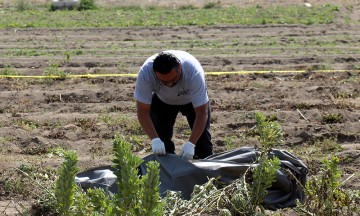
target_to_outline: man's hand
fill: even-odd
[[[152,145],[152,148],[153,154],[158,155],[165,155],[166,153],[165,145],[164,144],[160,139],[161,138],[155,138],[151,141]]]
[[[195,149],[195,145],[189,141],[184,144],[183,144],[180,154],[180,156],[187,160],[192,159],[194,155]]]

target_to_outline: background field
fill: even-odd
[[[116,133],[122,134],[132,143],[134,152],[140,156],[150,155],[151,149],[148,140],[136,120],[135,103],[132,97],[136,77],[67,78],[67,76],[77,74],[136,74],[147,57],[162,50],[171,49],[186,50],[198,58],[206,72],[217,72],[252,71],[233,75],[206,75],[212,110],[212,123],[211,127],[215,152],[221,152],[232,148],[257,145],[253,112],[257,110],[276,119],[285,131],[285,144],[278,148],[284,148],[300,158],[309,166],[309,177],[319,172],[320,160],[333,154],[340,156],[345,188],[359,189],[360,151],[360,80],[359,76],[360,62],[360,1],[319,1],[309,1],[313,7],[321,7],[326,4],[337,7],[332,22],[320,24],[283,24],[247,25],[237,24],[144,26],[126,27],[29,28],[9,27],[0,29],[0,75],[59,75],[61,79],[0,78],[0,213],[14,214],[19,203],[27,205],[38,196],[39,190],[25,177],[18,173],[17,169],[31,173],[40,183],[52,180],[54,171],[63,160],[58,156],[60,149],[77,149],[81,169],[110,164],[112,157],[112,140]],[[101,6],[158,5],[177,9],[182,5],[191,5],[200,8],[212,2],[208,1],[104,1],[97,1]],[[305,7],[303,1],[275,1],[221,1],[215,2],[221,9],[229,6],[244,7],[271,7],[295,5]],[[174,138],[179,147],[188,137],[190,132],[183,117],[179,115]],[[3,13],[19,13],[9,8],[15,1],[0,1]],[[46,2],[33,1],[35,6]]]

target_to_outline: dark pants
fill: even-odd
[[[155,128],[160,138],[165,144],[166,152],[171,153],[175,153],[175,146],[172,140],[174,124],[178,114],[180,112],[186,117],[189,125],[192,130],[195,119],[195,111],[191,103],[184,105],[169,105],[161,101],[156,94],[154,94],[152,100],[150,112],[151,118]],[[204,131],[196,143],[194,159],[202,159],[213,154],[212,150],[211,135],[209,131],[210,127],[210,117],[211,115],[209,106],[207,123]]]

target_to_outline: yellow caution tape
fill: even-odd
[[[0,75],[0,78],[43,78],[41,79],[48,78],[52,79],[67,78],[88,78],[107,77],[137,77],[137,74],[81,74],[73,75],[69,74],[71,75],[64,75],[60,76],[54,75],[15,75]]]
[[[64,75],[60,76],[54,75],[0,75],[0,78],[38,78],[43,79],[48,78],[52,79],[71,78],[88,78],[109,77],[137,77],[137,74],[79,74],[73,75],[69,74],[71,75]],[[260,74],[271,73],[302,73],[309,72],[311,71],[301,70],[274,70],[272,71],[240,71],[218,72],[205,72],[206,75],[221,75],[242,74],[255,74],[262,73]],[[314,70],[313,72],[335,73],[336,72],[360,72],[360,70]]]
[[[311,71],[305,70],[275,70],[271,71],[243,71],[225,72],[207,72],[204,74],[211,75],[219,75],[236,74],[254,74],[277,73],[302,73],[309,72]],[[353,71],[360,72],[360,70],[313,70],[313,71],[310,72],[325,72],[327,73],[336,72],[346,72]]]

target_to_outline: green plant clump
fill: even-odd
[[[162,210],[159,195],[159,163],[151,161],[147,163],[147,174],[140,179],[138,175],[137,169],[142,162],[142,159],[131,153],[131,146],[124,140],[119,138],[115,138],[114,145],[115,159],[113,160],[116,170],[115,174],[117,177],[118,194],[115,195],[114,203],[116,206],[116,215],[162,215]]]
[[[95,4],[95,0],[80,0],[80,3],[78,7],[78,10],[93,10],[97,9],[96,5]]]
[[[342,114],[338,113],[329,113],[331,114],[326,114],[322,115],[322,122],[325,123],[331,124],[335,123],[339,123],[343,122],[343,118]]]
[[[118,193],[114,195],[101,188],[88,189],[86,192],[74,184],[77,170],[77,157],[75,152],[71,152],[65,153],[65,161],[61,166],[58,178],[56,182],[55,192],[57,211],[60,215],[68,216],[75,215],[127,215],[131,216],[140,215],[150,216],[155,215],[162,215],[163,210],[163,206],[159,196],[159,163],[152,161],[147,163],[147,174],[139,178],[137,168],[142,163],[142,159],[131,153],[131,145],[122,138],[116,137],[113,143],[113,149],[115,153],[115,158],[113,159],[115,171],[117,178]]]
[[[339,162],[339,158],[332,156],[330,160],[325,158],[322,162],[322,166],[319,175],[311,178],[306,185],[305,192],[307,199],[303,205],[299,203],[296,209],[299,213],[306,215],[319,215],[323,216],[332,215],[356,215],[356,212],[360,212],[360,209],[358,204],[360,200],[360,191],[344,190],[341,186],[340,177],[341,179],[341,172],[338,166]]]
[[[55,196],[57,200],[57,204],[60,215],[69,215],[72,206],[74,202],[74,197],[76,188],[75,181],[75,177],[78,170],[76,164],[77,166],[77,156],[75,152],[74,151],[70,151],[65,154],[65,161],[61,166],[59,170],[59,176],[56,182],[55,192]]]
[[[9,76],[13,75],[14,76],[19,74],[10,66],[8,65],[5,66],[0,71],[0,75],[4,75]]]
[[[67,77],[66,76],[69,74],[64,71],[59,69],[59,63],[54,62],[50,62],[48,66],[44,69],[44,75],[50,77],[58,78],[62,79]]]

